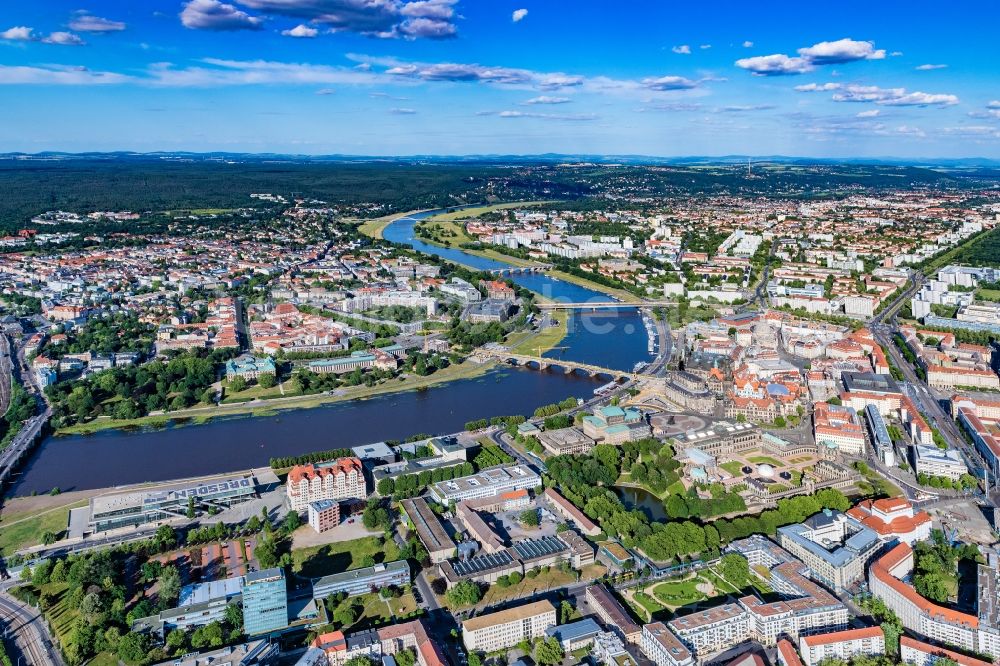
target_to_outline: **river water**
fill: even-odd
[[[407,437],[421,432],[437,435],[460,431],[467,421],[496,415],[531,414],[536,407],[572,396],[586,399],[603,380],[560,372],[500,367],[479,378],[454,381],[421,391],[412,391],[306,409],[285,411],[274,417],[236,417],[212,420],[208,424],[136,431],[108,431],[86,436],[49,437],[39,445],[12,488],[15,495],[47,492],[56,486],[65,491],[180,478],[267,465],[270,458]],[[568,316],[569,333],[560,345],[545,355],[618,369],[631,369],[636,362],[649,360],[647,334],[637,310],[599,310],[595,312],[556,312],[553,317]],[[502,268],[503,263],[417,241],[412,233],[415,220],[440,211],[431,211],[393,222],[384,233],[386,240],[413,245],[416,249],[479,269]],[[609,300],[604,294],[542,275],[514,276],[516,282],[549,298],[571,301]]]

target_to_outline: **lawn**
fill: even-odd
[[[647,612],[650,619],[654,613],[664,610],[664,606],[663,606],[643,591],[635,591],[632,596],[635,602],[643,609]]]
[[[976,293],[976,298],[983,301],[1000,302],[1000,290],[980,289]]]
[[[545,572],[541,573],[534,578],[525,577],[519,584],[505,588],[495,585],[490,586],[480,603],[486,605],[494,605],[502,601],[517,597],[525,597],[537,593],[569,585],[576,582],[576,576],[572,573],[566,573],[554,567]]]
[[[414,612],[418,608],[416,600],[412,592],[409,592],[397,598],[392,598],[388,600],[391,611],[394,616],[398,618]]]
[[[785,464],[771,457],[767,456],[754,456],[747,459],[754,464],[767,464],[777,468],[779,467],[783,467]]]
[[[359,539],[299,549],[292,551],[293,571],[307,577],[318,577],[361,567],[364,559],[369,556],[377,563],[391,560],[398,556],[398,547],[391,540],[383,544],[383,537],[370,536]]]
[[[739,591],[735,586],[727,581],[723,577],[713,570],[711,569],[701,571],[701,576],[714,585],[715,589],[718,594],[729,594],[738,593]]]
[[[69,509],[88,505],[85,500],[80,502],[69,504],[34,515],[27,513],[6,515],[0,525],[0,554],[8,556],[21,549],[42,543],[42,537],[44,533],[51,532],[57,535],[66,530],[68,523]]]
[[[658,601],[670,607],[678,607],[688,605],[706,599],[705,594],[697,590],[698,578],[676,581],[669,581],[658,584],[652,591]]]
[[[110,653],[106,652],[101,652],[91,659],[87,664],[87,666],[117,666],[121,663],[117,657]]]
[[[742,470],[743,464],[737,461],[729,461],[721,464],[719,466],[729,473],[734,476],[739,476],[742,474]]]

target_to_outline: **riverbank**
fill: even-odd
[[[439,225],[443,230],[452,234],[450,238],[442,237],[431,240],[421,235],[420,239],[445,247],[458,249],[463,244],[476,241],[468,235],[463,224],[458,223],[458,220],[479,216],[487,213],[521,207],[534,206],[555,203],[555,200],[539,200],[541,201],[513,202],[467,208],[439,214],[422,219],[415,228],[425,227],[434,224]]]
[[[275,415],[279,411],[304,409],[351,400],[362,400],[381,395],[426,389],[439,384],[482,376],[495,367],[493,362],[479,363],[467,361],[422,377],[413,374],[402,381],[392,380],[371,387],[362,385],[338,390],[335,394],[320,394],[289,396],[264,400],[192,408],[127,420],[106,419],[100,418],[94,421],[58,429],[54,434],[58,436],[91,434],[107,430],[122,429],[162,428],[169,425],[202,424],[216,418],[238,416],[266,417]]]
[[[400,213],[396,213],[369,220],[363,222],[359,228],[359,232],[372,238],[378,239],[382,239],[385,228],[397,220],[407,217],[414,214],[425,212],[433,209],[421,209]]]

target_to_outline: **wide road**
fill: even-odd
[[[15,664],[27,664],[33,666],[65,666],[53,643],[52,639],[42,618],[36,609],[20,602],[4,594],[0,594],[0,622],[3,626],[5,637],[13,637],[13,641],[8,640],[7,644],[12,647]]]

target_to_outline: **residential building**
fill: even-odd
[[[340,507],[338,501],[329,499],[323,499],[308,503],[308,524],[318,533],[325,532],[338,526],[340,522]]]
[[[660,621],[644,625],[642,632],[641,647],[644,654],[657,666],[691,666],[694,662],[694,658],[688,649],[667,626]]]
[[[288,626],[288,604],[285,579],[283,572],[279,567],[250,573],[243,577],[241,588],[245,634],[253,636],[279,631]]]
[[[900,636],[899,658],[901,662],[914,666],[932,666],[941,659],[950,660],[962,666],[993,666],[994,662],[975,658],[938,645],[923,642],[908,636]]]
[[[546,630],[557,624],[556,608],[549,601],[541,600],[492,613],[477,616],[461,622],[464,647],[471,652],[491,652],[515,646],[522,640],[530,641],[544,636]]]
[[[980,617],[939,605],[920,596],[912,586],[902,580],[912,574],[914,564],[913,551],[907,544],[901,543],[873,563],[869,569],[868,580],[870,592],[898,616],[904,628],[930,640],[950,644],[965,650],[972,650],[996,654],[998,645],[990,645],[991,640],[995,640],[995,634],[981,630]]]
[[[310,502],[319,500],[364,499],[367,495],[366,482],[361,461],[357,458],[342,458],[331,462],[293,466],[288,475],[286,486],[286,494],[290,507],[297,511],[305,511]]]
[[[642,627],[636,623],[628,612],[609,589],[602,584],[595,584],[586,588],[585,599],[589,606],[609,630],[618,632],[626,642],[637,644],[641,641]]]
[[[668,624],[671,629],[695,655],[699,662],[704,661],[704,657],[749,639],[751,635],[751,625],[750,616],[746,609],[740,605],[729,603],[696,612],[673,619]]]
[[[816,666],[825,659],[836,659],[847,661],[858,655],[873,656],[885,654],[885,636],[880,626],[869,627],[813,634],[800,637],[799,642],[801,656],[805,666]]]

